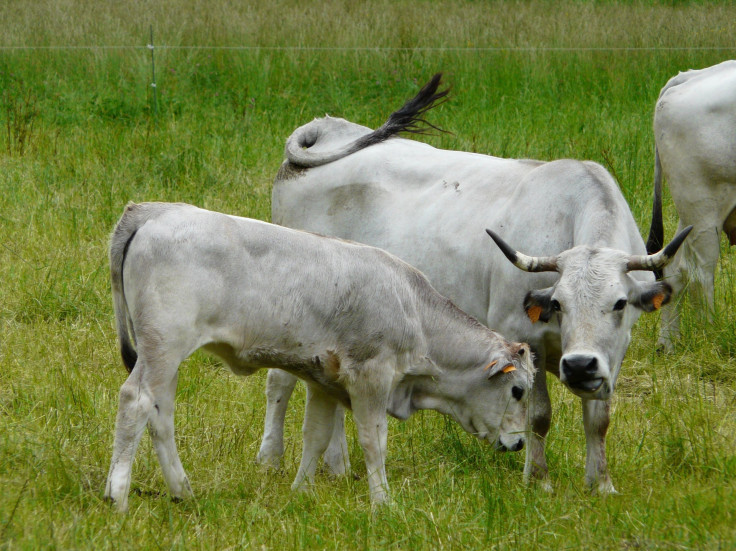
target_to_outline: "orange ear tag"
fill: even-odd
[[[543,310],[541,306],[535,305],[527,309],[527,314],[532,323],[536,323],[539,319]]]
[[[652,303],[653,305],[655,310],[659,310],[661,306],[665,297],[664,294],[659,294],[655,295],[652,299]]]
[[[486,371],[493,367],[497,362],[497,360],[495,360],[484,367],[484,371]]]
[[[516,370],[516,367],[512,364],[507,364],[502,370],[503,373],[508,373],[512,372]]]

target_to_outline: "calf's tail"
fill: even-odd
[[[110,253],[111,284],[112,290],[114,311],[119,345],[123,362],[128,372],[132,372],[137,360],[137,353],[133,345],[134,338],[124,291],[123,269],[128,248],[141,224],[138,218],[137,214],[141,206],[129,202],[114,230],[111,238]]]
[[[655,145],[654,191],[653,194],[653,200],[652,215],[649,235],[646,245],[647,254],[653,254],[661,250],[663,246],[664,235],[662,213],[662,168],[658,150]],[[658,280],[662,278],[662,269],[653,271]]]

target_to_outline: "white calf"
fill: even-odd
[[[419,271],[379,249],[280,227],[263,222],[216,213],[181,204],[148,203],[128,206],[113,233],[110,252],[113,295],[121,353],[130,374],[121,389],[114,448],[105,494],[122,510],[126,510],[135,450],[147,423],[171,496],[187,497],[192,491],[176,450],[174,438],[174,401],[179,363],[201,347],[220,356],[236,374],[248,375],[261,368],[280,368],[308,382],[303,455],[294,486],[313,479],[316,463],[331,438],[337,403],[352,409],[366,463],[371,498],[376,503],[386,499],[388,489],[384,464],[387,436],[386,412],[403,420],[419,409],[434,409],[452,417],[468,432],[502,449],[520,450],[524,442],[525,402],[534,372],[528,346],[509,342],[473,319],[436,292]]]

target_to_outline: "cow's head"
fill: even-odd
[[[559,280],[549,288],[530,291],[525,298],[523,307],[532,323],[547,322],[557,316],[561,335],[561,357],[559,367],[560,380],[575,394],[582,397],[605,400],[611,397],[618,372],[630,340],[630,329],[642,311],[651,312],[670,301],[672,291],[670,285],[664,282],[641,282],[631,277],[628,272],[638,270],[653,271],[664,267],[673,257],[691,229],[689,226],[681,232],[660,252],[650,255],[632,255],[619,250],[578,246],[551,257],[529,257],[513,249],[492,231],[486,230],[507,258],[517,267],[528,272],[557,271],[560,275]]]

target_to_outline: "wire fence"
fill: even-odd
[[[736,50],[736,44],[728,46],[698,46],[606,47],[538,47],[534,46],[526,47],[374,47],[367,46],[343,47],[301,46],[249,46],[245,45],[235,46],[183,45],[164,45],[155,45],[155,49],[172,50],[201,50],[266,51],[319,51],[386,52],[402,51],[417,52],[570,52],[650,52],[661,51],[665,52],[674,51],[719,51]],[[71,45],[21,46],[0,46],[0,51],[27,50],[144,50],[149,49],[151,45]]]

